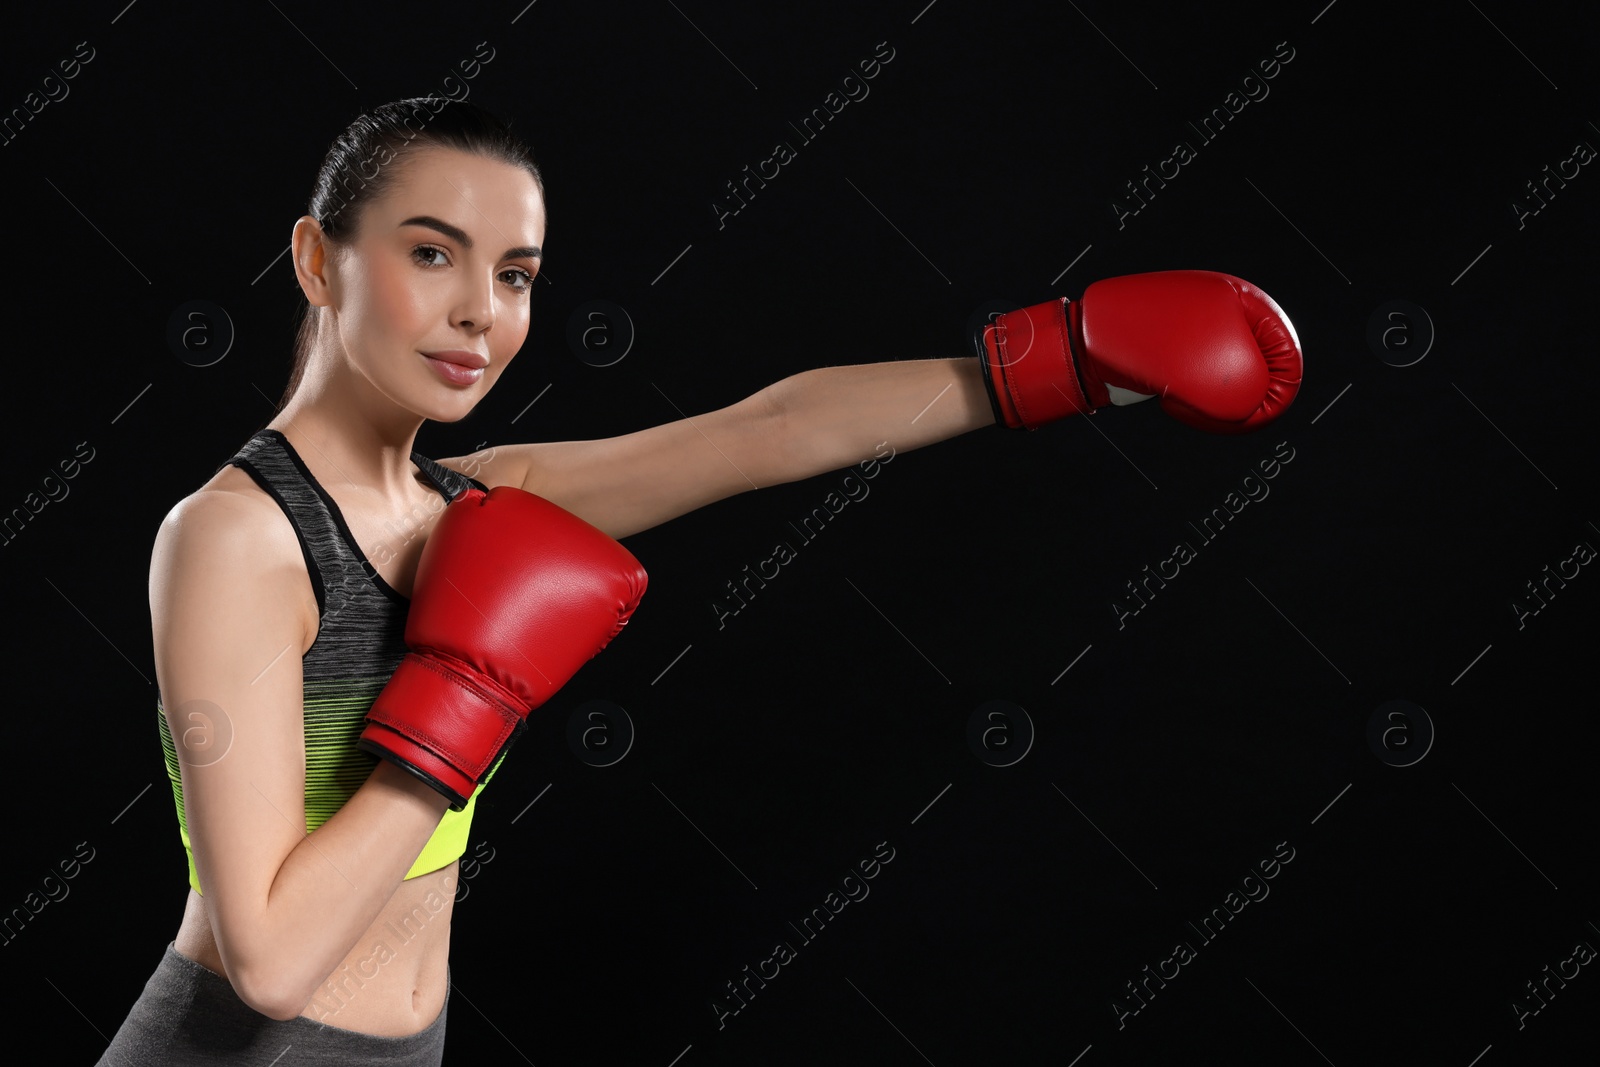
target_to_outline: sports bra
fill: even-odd
[[[244,470],[280,505],[296,531],[319,610],[318,634],[302,659],[306,830],[309,834],[332,817],[368,777],[379,759],[357,748],[365,714],[407,652],[403,633],[410,601],[386,583],[357,544],[339,508],[312,474],[283,433],[264,428],[217,470],[233,464]],[[503,751],[460,812],[447,810],[405,878],[431,873],[464,854],[477,798],[505,757]],[[187,856],[190,887],[201,892],[186,820],[179,763],[168,718],[158,694],[157,706],[160,737],[176,806],[180,835]],[[485,484],[412,452],[411,461],[443,497],[441,507],[471,487],[486,489]]]

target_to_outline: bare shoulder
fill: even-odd
[[[284,608],[301,618],[307,646],[316,630],[316,603],[296,531],[279,505],[242,469],[229,465],[171,508],[160,525],[153,546],[150,575],[151,610],[158,616],[178,598],[235,596],[247,588],[275,590]]]
[[[157,557],[178,549],[181,556],[224,554],[240,562],[255,560],[269,567],[281,560],[284,547],[295,547],[294,558],[300,557],[295,531],[277,503],[242,470],[231,466],[220,471],[197,490],[176,503],[165,516],[156,537]]]

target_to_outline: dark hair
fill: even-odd
[[[317,219],[329,241],[338,242],[354,238],[362,207],[387,193],[397,178],[398,167],[411,149],[434,146],[457,149],[527,169],[544,199],[544,182],[530,148],[498,117],[478,105],[443,97],[414,97],[386,103],[358,116],[332,143],[319,168],[306,212]],[[303,377],[321,313],[304,301],[300,304],[292,370],[278,410],[287,406]]]

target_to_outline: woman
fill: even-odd
[[[808,370],[718,411],[606,440],[504,446],[435,462],[411,451],[423,420],[459,421],[493,386],[525,341],[546,226],[543,180],[528,148],[477,106],[431,98],[390,103],[358,118],[331,146],[293,237],[293,263],[308,306],[280,412],[201,488],[172,509],[155,539],[150,586],[163,741],[190,868],[190,894],[180,929],[101,1063],[270,1063],[292,1046],[294,1063],[440,1063],[449,987],[449,931],[458,867],[481,778],[461,810],[425,779],[357,744],[368,711],[405,653],[404,623],[420,554],[451,500],[503,485],[529,491],[619,539],[749,488],[795,481],[857,462],[885,440],[901,452],[997,422],[1016,428],[1157,395],[1176,418],[1223,433],[1255,428],[1285,409],[1299,381],[1299,350],[1286,319],[1261,291],[1228,276],[1179,271],[1099,282],[1103,296],[1015,311],[987,330],[981,355]]]

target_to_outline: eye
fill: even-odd
[[[438,248],[434,246],[421,245],[416,247],[412,252],[414,260],[423,257],[434,255],[442,256],[446,254],[443,249]],[[437,266],[442,264],[432,262],[428,262],[423,265],[430,266]]]
[[[525,282],[521,285],[512,287],[522,292],[531,292],[533,285],[534,275],[523,269],[519,268],[513,268],[504,273],[520,276]]]

